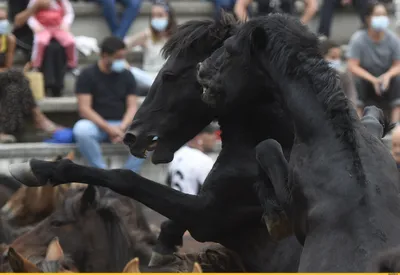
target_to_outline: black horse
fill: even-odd
[[[240,88],[248,82],[257,81],[264,75],[264,82],[273,83],[280,89],[265,90],[264,93],[281,91],[273,94],[294,122],[295,140],[288,165],[280,144],[273,140],[266,140],[257,146],[257,158],[267,180],[267,186],[272,182],[280,205],[284,206],[292,221],[297,238],[304,245],[299,268],[300,272],[364,272],[370,269],[370,263],[377,254],[400,244],[400,207],[398,179],[399,175],[394,160],[380,139],[385,127],[382,112],[376,108],[369,108],[366,112],[367,118],[362,122],[340,88],[337,76],[320,55],[317,37],[295,19],[281,15],[271,15],[266,17],[252,20],[243,25],[239,32],[226,41],[220,56],[213,56],[199,66],[199,76],[213,75],[203,80],[206,89],[204,99],[224,110],[235,110],[239,104],[252,107],[254,98],[260,97],[258,89],[245,92]],[[235,84],[228,85],[226,79],[235,79]],[[237,77],[244,74],[249,77]]]
[[[169,58],[157,77],[146,99],[138,112],[125,140],[130,146],[131,152],[137,156],[144,156],[146,149],[153,147],[153,136],[159,137],[153,155],[153,163],[166,162],[171,160],[175,151],[214,119],[218,118],[222,131],[223,148],[213,169],[203,185],[202,193],[198,196],[187,195],[141,177],[131,171],[121,170],[104,170],[80,166],[67,161],[52,163],[35,160],[31,160],[28,165],[11,168],[11,173],[26,185],[38,185],[45,184],[49,178],[54,183],[60,184],[71,180],[109,187],[117,192],[131,197],[143,203],[172,220],[164,223],[155,249],[156,255],[169,254],[181,243],[183,233],[187,228],[193,237],[200,241],[216,241],[237,252],[243,260],[248,271],[297,271],[301,248],[293,236],[280,242],[273,241],[261,221],[263,210],[253,189],[254,183],[257,179],[257,167],[254,148],[257,143],[266,138],[271,137],[280,141],[289,153],[293,140],[292,122],[286,118],[278,104],[269,102],[270,98],[259,97],[260,107],[219,114],[201,101],[202,87],[196,82],[196,65],[223,44],[224,40],[231,36],[236,29],[236,23],[227,15],[220,22],[206,21],[194,21],[183,24],[163,49]],[[259,135],[247,135],[252,129],[263,128]],[[253,117],[260,117],[264,120],[255,121]],[[264,124],[272,126],[267,129]]]

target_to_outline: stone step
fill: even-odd
[[[83,35],[93,37],[100,41],[110,33],[106,24],[101,14],[101,9],[96,3],[90,2],[79,2],[73,4],[76,14],[76,18],[71,31],[77,36]],[[213,13],[213,5],[209,1],[187,0],[174,0],[171,4],[176,11],[178,23],[193,19],[201,19],[210,18]],[[333,24],[332,37],[340,43],[347,43],[351,35],[360,25],[358,17],[353,8],[350,7],[337,10]],[[151,5],[147,0],[142,5],[141,11],[137,19],[132,26],[129,33],[136,33],[148,27]],[[319,19],[318,14],[310,24],[310,28],[316,32],[318,24]],[[394,15],[393,5],[389,5],[390,12]],[[302,10],[302,5],[299,5],[298,12]],[[395,22],[394,17],[392,16],[393,25]],[[3,3],[0,6],[7,6]]]

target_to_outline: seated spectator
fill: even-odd
[[[34,4],[29,7],[28,8],[29,0],[17,0],[19,1],[8,0],[9,20],[14,23],[14,28],[13,33],[16,38],[17,49],[23,52],[28,61],[32,54],[33,36],[33,32],[27,24],[28,19],[40,10],[49,8],[51,0],[36,0]],[[64,48],[57,42],[59,41],[52,39],[46,49],[42,67],[41,70],[44,75],[45,85],[47,90],[51,91],[50,95],[60,96],[64,85],[64,79],[66,63],[65,52]]]
[[[366,29],[357,31],[352,37],[349,44],[348,57],[348,70],[353,73],[360,103],[360,109],[367,105],[377,105],[382,108],[386,108],[382,104],[389,103],[392,110],[391,118],[393,122],[398,122],[400,117],[400,39],[392,32],[388,30],[389,20],[385,6],[379,3],[370,5],[367,11],[367,16],[366,20],[368,28]]]
[[[37,69],[41,68],[44,56],[45,49],[46,49],[52,39],[55,39],[65,48],[67,59],[68,68],[73,69],[77,67],[77,52],[75,46],[74,38],[70,31],[70,28],[74,19],[74,12],[71,3],[67,0],[52,0],[49,7],[35,12],[28,20],[28,24],[34,33],[34,40],[32,60],[32,66]],[[34,3],[38,0],[30,0],[28,7],[34,6]]]
[[[97,0],[102,6],[104,16],[112,34],[114,36],[124,39],[128,32],[132,24],[136,18],[139,13],[141,6],[143,0]],[[124,11],[121,16],[121,18],[118,18],[118,15],[116,3],[121,3],[124,7]]]
[[[337,0],[323,0],[322,6],[320,10],[320,21],[318,31],[322,38],[326,39],[330,37],[331,27],[333,17],[335,8],[339,1]],[[365,21],[366,16],[366,12],[368,7],[368,0],[341,0],[341,4],[345,6],[346,5],[353,4],[358,12],[361,21],[363,26],[367,25]]]
[[[167,2],[161,0],[157,0],[152,4],[150,23],[149,28],[140,33],[127,38],[126,41],[127,47],[130,48],[137,46],[142,46],[144,54],[143,63],[143,70],[136,68],[132,68],[132,71],[138,83],[148,87],[150,87],[162,66],[164,65],[165,61],[161,54],[161,50],[169,38],[176,29],[177,24],[174,13],[172,9]]]
[[[216,143],[216,130],[212,124],[203,129],[198,135],[177,151],[175,152],[173,161],[170,164],[168,168],[167,185],[177,190],[187,194],[196,195],[200,192],[202,185],[213,166],[214,162],[206,153],[212,151]]]
[[[392,131],[392,144],[391,149],[392,155],[394,158],[396,162],[398,169],[400,169],[400,126],[396,126]]]
[[[338,72],[343,90],[349,100],[353,103],[355,108],[357,105],[357,94],[356,89],[351,76],[349,72],[345,69],[342,63],[342,51],[339,45],[330,40],[326,40],[321,43],[321,52],[323,55],[325,60],[329,62],[330,66]]]
[[[254,1],[258,1],[258,15],[266,15],[270,13],[278,12],[290,14],[294,14],[294,0],[255,0]],[[247,20],[249,16],[248,11],[250,6],[253,2],[253,0],[243,0],[237,0],[234,9],[235,14],[237,18],[243,21]],[[301,20],[303,24],[308,24],[314,16],[317,10],[317,6],[318,4],[317,0],[304,0],[305,4],[305,9],[303,14]]]
[[[7,71],[0,73],[0,93],[1,97],[0,102],[0,143],[16,142],[23,133],[27,118],[32,118],[36,127],[50,134],[54,134],[54,132],[62,128],[51,121],[44,115],[36,104],[29,86],[28,80],[24,77],[23,73],[12,70],[7,70]]]
[[[78,77],[76,85],[76,91],[78,102],[79,113],[82,119],[76,123],[73,129],[74,136],[79,150],[83,156],[91,166],[102,168],[108,168],[101,154],[100,142],[107,142],[118,143],[122,142],[125,131],[132,121],[137,109],[136,82],[131,72],[125,69],[126,61],[126,47],[123,41],[116,37],[107,37],[101,45],[101,55],[99,60],[94,64],[84,69]],[[125,168],[138,172],[144,160],[130,156]]]
[[[11,68],[13,64],[16,45],[16,39],[14,35],[10,33],[10,29],[9,22],[7,16],[7,12],[3,10],[0,10],[0,72],[2,72],[6,70]]]

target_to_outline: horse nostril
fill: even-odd
[[[125,135],[123,140],[124,144],[128,145],[132,145],[135,144],[137,138],[136,138],[135,134],[131,132],[127,132]]]

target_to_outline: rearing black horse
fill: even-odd
[[[11,168],[12,174],[27,185],[44,185],[48,179],[57,184],[73,181],[105,186],[141,202],[172,220],[163,224],[158,244],[154,250],[159,254],[168,254],[174,251],[176,245],[180,245],[183,233],[187,228],[194,238],[200,241],[216,241],[239,253],[249,271],[296,271],[301,248],[293,237],[278,243],[272,240],[261,221],[263,210],[253,189],[253,184],[257,179],[257,164],[255,158],[254,146],[260,141],[268,137],[276,138],[290,151],[293,139],[291,122],[284,116],[280,107],[268,98],[258,98],[264,103],[255,108],[229,113],[218,113],[201,101],[202,87],[196,82],[196,65],[221,46],[224,40],[233,34],[237,24],[228,16],[224,16],[221,22],[205,21],[192,21],[181,26],[177,34],[173,36],[164,49],[169,58],[157,77],[146,99],[136,115],[131,128],[125,139],[134,155],[143,156],[147,148],[155,146],[152,142],[154,136],[158,136],[158,143],[153,154],[153,162],[157,163],[170,161],[175,151],[214,119],[218,118],[223,132],[222,136],[223,148],[214,167],[204,184],[201,194],[197,196],[187,195],[141,177],[127,170],[104,170],[77,165],[70,162],[49,163],[32,159],[28,164]],[[252,128],[260,128],[265,123],[272,127],[262,127],[265,131],[256,136],[248,135]],[[254,124],[253,116],[263,118]],[[248,88],[265,88],[248,86]]]

